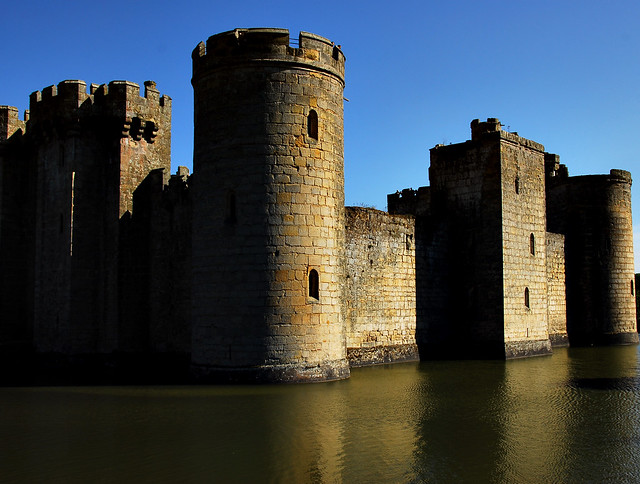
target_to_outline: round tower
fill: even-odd
[[[291,46],[288,29],[238,29],[213,36],[193,50],[194,124],[193,336],[192,343],[192,371],[201,379],[256,381],[317,381],[348,378],[349,372],[346,351],[341,289],[344,275],[344,209],[343,120],[344,56],[339,47],[321,37],[301,31],[297,45]]]
[[[611,170],[609,175],[595,175],[571,177],[567,179],[566,236],[567,329],[571,345],[628,344],[638,343],[636,316],[633,243],[633,231],[631,213],[631,174],[622,170]]]

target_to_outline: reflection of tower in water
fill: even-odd
[[[567,452],[571,452],[567,427],[575,404],[572,400],[571,392],[567,392],[566,383],[569,377],[570,363],[566,349],[556,348],[552,358],[513,361],[505,364],[504,382],[500,396],[500,418],[503,423],[496,463],[496,471],[502,482],[571,482],[573,477],[567,467]]]
[[[494,361],[442,361],[429,363],[427,367],[421,368],[423,374],[415,413],[412,417],[416,434],[418,438],[413,455],[412,467],[416,482],[501,482],[499,471],[496,466],[505,429],[504,415],[501,401],[505,383],[505,363]]]
[[[586,481],[596,476],[602,476],[601,481],[637,482],[640,478],[640,455],[637,451],[637,443],[640,439],[640,428],[638,424],[640,415],[640,386],[638,348],[633,346],[596,348],[571,348],[567,350],[569,357],[568,365],[569,372],[566,407],[570,409],[566,430],[568,451],[565,456],[567,470],[574,481]]]

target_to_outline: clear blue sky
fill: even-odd
[[[160,92],[173,97],[173,167],[192,164],[193,117],[190,54],[197,43],[213,34],[239,27],[287,27],[295,38],[300,30],[316,33],[341,44],[347,58],[345,118],[345,176],[347,205],[364,204],[386,209],[386,194],[403,188],[427,185],[428,150],[436,144],[461,142],[469,138],[469,122],[474,118],[498,117],[511,130],[543,144],[548,152],[558,153],[572,175],[606,173],[612,168],[627,169],[638,179],[632,190],[636,240],[640,240],[640,156],[636,144],[640,134],[640,4],[637,0],[583,1],[553,0],[494,2],[464,1],[347,1],[340,2],[222,1],[143,2],[114,0],[107,2],[11,1],[2,6],[3,27],[0,31],[0,103],[27,109],[29,93],[70,78],[103,84],[120,78],[141,84],[148,79],[156,80]],[[640,271],[640,246],[636,245],[636,268]]]

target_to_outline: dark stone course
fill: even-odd
[[[554,347],[566,347],[570,345],[569,339],[567,335],[565,334],[551,334],[550,337],[551,346]]]
[[[326,362],[312,367],[306,367],[298,365],[275,365],[238,368],[209,367],[195,365],[191,365],[191,380],[196,383],[233,383],[248,384],[271,383],[308,383],[330,381],[346,379],[350,376],[349,367],[344,360]]]
[[[358,367],[399,362],[418,361],[420,357],[417,345],[397,345],[393,346],[381,346],[370,348],[348,348],[347,353],[347,357],[351,367]]]

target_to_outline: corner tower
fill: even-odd
[[[238,29],[212,36],[193,50],[193,79],[195,111],[194,162],[193,301],[192,369],[197,377],[207,379],[278,381],[322,381],[349,377],[341,290],[344,273],[344,221],[343,114],[344,56],[339,47],[321,37],[301,31],[296,47],[290,45],[288,29]]]
[[[607,175],[570,176],[565,165],[550,165],[547,170],[547,196],[550,203],[547,209],[550,230],[566,234],[567,331],[571,345],[583,346],[638,343],[636,311],[632,216],[631,211],[631,175],[628,171],[614,169]]]

